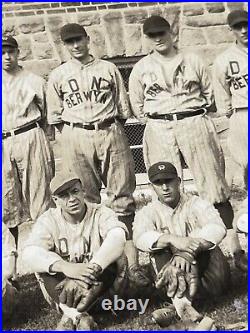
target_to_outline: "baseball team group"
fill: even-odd
[[[216,330],[216,324],[206,321],[193,305],[195,300],[221,295],[228,289],[230,281],[230,266],[219,245],[227,234],[229,250],[237,268],[247,273],[247,256],[239,241],[239,231],[247,235],[247,198],[235,216],[230,200],[230,189],[226,181],[224,156],[211,114],[216,112],[229,118],[228,147],[232,158],[240,167],[247,191],[248,143],[248,13],[243,10],[233,10],[228,14],[227,21],[235,42],[214,60],[211,77],[201,58],[194,53],[181,51],[176,48],[171,26],[165,18],[155,15],[146,19],[143,24],[143,32],[153,50],[136,63],[129,78],[129,98],[118,68],[112,62],[92,57],[90,47],[90,38],[83,26],[73,22],[65,25],[60,30],[61,39],[71,58],[50,72],[48,82],[18,64],[19,48],[16,39],[7,35],[2,36],[2,143],[3,163],[2,167],[3,211],[2,219],[3,251],[3,284],[2,288],[3,314],[8,320],[18,297],[18,280],[16,276],[16,261],[18,255],[36,277],[46,301],[63,316],[55,330],[92,330],[98,328],[93,310],[104,295],[119,295],[124,298],[130,298],[152,288],[161,299],[172,303],[172,309],[183,324],[189,323],[193,329]],[[125,121],[133,116],[144,124],[143,153],[149,180],[157,198],[137,211],[133,195],[136,185],[134,162],[124,128]],[[23,248],[22,253],[18,253],[19,226],[28,214],[34,223]],[[55,172],[55,161],[50,144],[51,134],[56,130],[61,147],[61,168]],[[183,160],[191,171],[198,194],[188,193],[183,187]],[[149,254],[150,263],[144,266],[139,263],[139,250]],[[103,205],[100,194],[103,183],[106,188],[107,200]],[[163,326],[160,316],[154,319]]]

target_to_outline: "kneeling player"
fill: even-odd
[[[53,178],[50,185],[52,196],[57,208],[51,208],[42,215],[34,226],[23,253],[23,257],[37,277],[44,296],[51,306],[64,314],[56,330],[86,330],[96,328],[96,324],[88,312],[93,305],[104,292],[112,287],[119,287],[126,270],[126,263],[122,256],[126,240],[126,226],[118,220],[114,212],[106,207],[86,202],[84,197],[82,185],[77,175],[60,173]]]

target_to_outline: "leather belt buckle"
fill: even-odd
[[[95,131],[97,131],[99,130],[99,123],[95,123],[93,124]]]

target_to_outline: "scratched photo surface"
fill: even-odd
[[[248,5],[244,2],[3,2],[2,7],[2,207],[2,305],[3,330],[41,331],[66,330],[135,330],[198,330],[202,331],[217,330],[236,331],[248,329],[248,293],[247,289],[248,247]]]

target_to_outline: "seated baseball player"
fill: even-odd
[[[88,330],[97,328],[93,319],[88,313],[91,307],[103,293],[112,287],[118,286],[123,279],[123,274],[126,269],[126,263],[123,259],[123,254],[126,238],[127,229],[123,223],[119,222],[114,212],[109,208],[95,204],[86,202],[81,182],[77,175],[61,172],[54,177],[49,185],[56,208],[51,208],[39,217],[30,235],[23,252],[23,258],[33,272],[35,272],[44,296],[51,306],[63,314],[62,318],[55,330]]]
[[[14,237],[6,225],[6,224],[2,223],[2,315],[3,320],[8,320],[11,316],[16,305],[17,304],[18,294],[17,282],[15,281],[16,269],[16,263],[17,255],[15,239]]]
[[[169,162],[159,162],[151,166],[148,171],[148,176],[158,199],[144,207],[137,213],[134,225],[134,243],[137,248],[150,254],[152,269],[152,277],[162,296],[171,298],[178,315],[183,321],[188,320],[199,322],[202,317],[192,306],[192,300],[197,296],[206,293],[217,296],[227,289],[230,276],[229,266],[218,245],[226,235],[226,228],[217,210],[208,202],[193,194],[180,192],[180,179],[177,174],[177,169]]]

